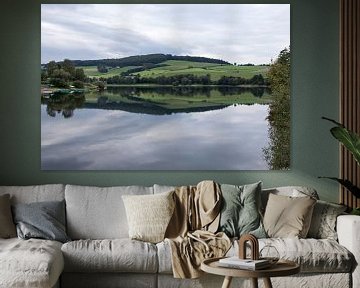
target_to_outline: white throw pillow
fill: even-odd
[[[152,195],[126,195],[122,196],[126,212],[129,229],[129,238],[154,243],[161,242],[164,238],[165,233],[173,213],[175,205],[175,202],[173,196],[174,191]]]

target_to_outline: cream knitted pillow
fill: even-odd
[[[161,242],[164,238],[167,227],[174,211],[175,203],[173,196],[174,191],[151,195],[126,195],[122,196],[126,212],[129,229],[129,238],[154,243]]]

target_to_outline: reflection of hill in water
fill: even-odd
[[[129,103],[123,102],[108,102],[104,104],[99,105],[99,103],[86,103],[80,108],[95,109],[116,110],[120,110],[132,113],[148,114],[153,115],[169,115],[175,113],[203,112],[208,111],[220,109],[230,106],[231,105],[217,105],[197,107],[180,108],[174,109],[176,108],[168,108],[157,105],[148,101],[140,101],[136,102]]]
[[[263,98],[264,88],[251,89],[227,87],[214,88],[204,87],[118,87],[111,88],[106,91],[87,94],[68,94],[56,94],[47,98],[43,97],[41,103],[47,105],[47,112],[49,116],[55,117],[56,113],[61,114],[66,118],[72,117],[75,109],[90,109],[119,110],[133,113],[155,115],[168,115],[176,113],[180,113],[203,112],[221,109],[233,105],[241,105],[268,104],[270,100],[269,94],[267,92]]]

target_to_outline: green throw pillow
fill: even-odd
[[[224,184],[221,185],[222,196],[223,198],[220,220],[219,231],[225,232],[230,237],[239,237],[244,234],[252,234],[258,238],[266,238],[266,234],[262,224],[260,213],[260,204],[261,182],[240,186]]]

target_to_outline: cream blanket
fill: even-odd
[[[172,253],[172,262],[173,274],[175,278],[196,278],[202,275],[200,268],[201,262],[206,259],[214,257],[220,257],[224,256],[231,246],[231,240],[222,232],[215,233],[218,229],[221,205],[221,191],[219,185],[212,181],[202,181],[196,187],[192,186],[183,186],[175,189],[175,211],[166,231],[165,236],[170,245]]]

